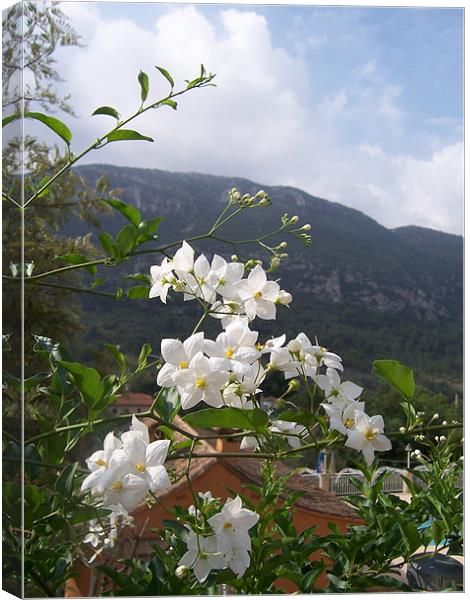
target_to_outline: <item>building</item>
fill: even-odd
[[[153,400],[152,396],[143,393],[129,392],[119,397],[111,406],[108,410],[113,415],[117,415],[142,412],[149,410],[152,404]]]

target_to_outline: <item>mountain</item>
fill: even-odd
[[[284,330],[292,336],[302,330],[341,355],[354,373],[364,381],[369,380],[372,359],[394,358],[417,369],[417,379],[438,390],[460,390],[462,352],[463,237],[415,226],[387,229],[359,211],[309,194],[293,187],[261,185],[241,178],[100,165],[87,165],[76,169],[93,183],[103,174],[107,175],[111,187],[120,189],[120,198],[138,208],[144,218],[165,215],[159,232],[164,243],[204,233],[219,213],[230,189],[236,186],[242,194],[264,189],[273,199],[272,206],[247,211],[217,233],[228,239],[251,239],[280,225],[282,214],[298,215],[301,223],[311,223],[313,243],[307,249],[295,240],[289,241],[289,258],[275,274],[282,279],[282,287],[292,292],[294,299],[290,310],[281,310],[273,332],[273,323],[257,321],[257,328],[268,335]],[[105,334],[112,337],[125,336],[129,347],[134,351],[138,342],[148,341],[156,345],[162,336],[187,335],[197,310],[195,303],[181,303],[178,299],[165,308],[157,301],[139,300],[119,303],[93,298],[84,299],[84,307],[92,316],[92,332],[82,336],[85,345],[99,341]],[[150,265],[160,262],[161,256],[144,255],[125,265],[125,272],[148,272]],[[228,258],[233,252],[233,247],[211,241],[194,245],[210,253],[216,251]],[[118,213],[102,217],[102,225],[105,230],[115,232],[125,223]],[[245,257],[255,248],[244,246],[239,256]],[[79,233],[77,223],[73,223],[74,233]]]

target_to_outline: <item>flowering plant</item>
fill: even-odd
[[[156,247],[162,216],[143,221],[137,208],[111,197],[106,202],[127,221],[115,237],[105,231],[99,237],[103,255],[95,260],[75,253],[57,257],[67,265],[35,274],[33,264],[13,265],[9,279],[25,286],[56,285],[54,278],[71,271],[86,270],[95,278],[97,271],[124,264],[138,255],[157,255],[161,260],[148,261],[148,272],[127,275],[115,290],[96,291],[96,282],[77,291],[131,302],[138,297],[154,303],[193,302],[199,306],[198,320],[186,339],[163,339],[157,356],[146,342],[133,369],[118,347],[108,345],[120,372],[106,375],[73,359],[60,343],[34,332],[34,351],[48,369],[21,379],[6,373],[5,386],[12,398],[25,398],[35,417],[36,431],[22,442],[10,433],[4,454],[11,468],[4,493],[7,515],[6,541],[14,573],[19,576],[18,563],[23,557],[28,584],[48,595],[58,595],[80,561],[113,579],[116,589],[142,593],[201,593],[216,585],[227,585],[241,593],[278,591],[280,579],[290,580],[302,591],[311,591],[323,572],[335,590],[365,589],[373,582],[392,583],[379,577],[393,569],[389,559],[379,565],[363,553],[353,568],[344,557],[338,562],[344,544],[357,545],[364,536],[364,528],[320,538],[313,528],[297,533],[291,519],[295,495],[282,500],[285,479],[276,478],[271,463],[342,444],[357,451],[369,469],[374,463],[375,453],[391,450],[393,437],[413,437],[429,430],[413,409],[414,380],[411,370],[394,361],[375,361],[374,371],[401,393],[406,424],[401,431],[386,434],[382,415],[367,415],[361,387],[343,377],[343,358],[320,344],[313,332],[300,332],[292,340],[274,327],[278,311],[295,309],[295,290],[285,291],[272,274],[286,257],[287,240],[273,241],[283,235],[311,245],[310,224],[299,224],[297,216],[284,214],[278,228],[247,241],[222,238],[221,228],[252,210],[268,210],[272,200],[263,190],[251,196],[232,188],[221,213],[206,232]],[[199,75],[177,92],[172,76],[163,68],[158,69],[170,86],[170,93],[160,100],[149,101],[149,77],[139,73],[141,103],[134,114],[123,119],[113,107],[100,107],[94,112],[115,118],[116,125],[77,155],[70,152],[71,132],[60,120],[40,113],[14,114],[6,118],[5,126],[23,116],[41,121],[66,143],[67,158],[60,170],[33,185],[31,194],[20,207],[24,211],[49,194],[54,185],[81,157],[108,144],[126,140],[153,141],[148,137],[125,127],[145,111],[166,107],[176,109],[175,97],[212,85],[214,77],[202,67]],[[205,455],[197,450],[204,439],[216,436],[240,439],[239,456],[246,460],[265,460],[258,503],[235,493],[224,503],[208,491],[202,497],[192,491],[189,464]],[[186,473],[194,504],[186,509],[171,507],[177,518],[160,533],[167,547],[154,547],[148,564],[119,556],[121,532],[132,525],[132,513],[141,503],[158,504],[160,493],[173,486],[177,478],[166,461],[179,459],[188,463]],[[107,412],[134,376],[154,368],[156,389],[152,405],[144,412],[108,416]],[[376,509],[390,508],[370,477],[363,491],[370,504],[355,502],[365,523],[381,522]],[[398,523],[408,543],[398,554],[408,560],[421,539],[404,512]],[[262,403],[262,390],[273,374],[282,375],[283,389],[269,410]],[[235,255],[198,253],[193,245],[206,239],[234,249]],[[17,463],[25,464],[24,523],[17,516],[22,474]],[[272,323],[272,337],[264,337],[255,329],[257,320]],[[310,399],[308,409],[302,409],[294,402],[301,387]],[[221,327],[214,340],[202,329],[212,319]],[[157,426],[160,438],[150,436],[146,418]],[[456,536],[457,523],[446,523],[445,535]],[[91,433],[98,433],[100,446],[91,452]],[[175,422],[177,417],[197,429],[195,434]],[[324,551],[325,560],[312,562],[313,551]],[[7,189],[3,197],[14,206],[20,205]],[[245,247],[256,249],[242,259],[238,254]],[[338,565],[348,565],[343,580],[337,572]],[[124,566],[126,573],[110,566],[112,560]],[[267,262],[258,257],[260,252],[268,254]],[[217,430],[207,436],[197,430]],[[415,489],[420,506],[426,504]],[[129,279],[140,284],[127,287]],[[115,431],[120,423],[126,431]]]

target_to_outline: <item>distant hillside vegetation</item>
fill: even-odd
[[[241,219],[233,221],[224,233],[232,239],[250,239],[260,233],[278,227],[282,213],[298,214],[302,223],[312,224],[313,245],[308,249],[295,242],[289,243],[289,258],[275,274],[295,297],[290,310],[280,310],[276,324],[256,320],[256,329],[268,335],[285,331],[290,335],[303,331],[343,356],[349,375],[366,383],[370,381],[371,361],[378,358],[395,358],[415,368],[417,380],[432,390],[451,394],[461,389],[462,359],[463,237],[414,226],[387,229],[357,210],[313,196],[293,187],[261,185],[245,179],[103,165],[87,165],[77,169],[92,182],[105,173],[112,187],[121,189],[120,198],[137,207],[145,218],[164,214],[165,219],[160,229],[161,239],[167,241],[188,237],[205,231],[218,213],[231,188],[236,187],[243,193],[265,189],[273,199],[272,207],[247,212]],[[121,342],[123,348],[135,353],[139,344],[147,341],[157,347],[162,336],[188,335],[197,311],[195,303],[182,303],[178,297],[165,308],[159,301],[138,300],[121,303],[93,298],[82,298],[87,317],[86,330],[80,335],[85,352],[105,341]],[[150,266],[161,259],[145,254],[133,263],[126,263],[125,272],[148,272]],[[211,242],[197,245],[198,249],[230,256],[234,249]],[[123,225],[122,217],[116,213],[102,219],[103,229],[114,231]],[[75,233],[83,233],[81,221],[71,225]],[[213,323],[213,332],[217,331],[218,324]]]

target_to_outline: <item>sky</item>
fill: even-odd
[[[79,119],[63,116],[74,133],[73,151],[79,151],[112,125],[111,117],[90,115],[100,105],[114,106],[123,115],[130,115],[141,104],[137,74],[141,68],[150,75],[150,98],[156,100],[167,92],[167,84],[153,66],[162,66],[172,73],[178,89],[198,74],[200,62],[217,75],[215,87],[190,92],[179,99],[177,110],[150,111],[133,122],[132,128],[155,138],[155,142],[119,142],[88,155],[84,161],[245,177],[264,185],[291,185],[312,194],[359,209],[389,228],[413,224],[458,234],[463,233],[463,9],[411,8],[167,4],[62,2],[62,7],[81,36],[82,47],[62,49],[57,54],[62,93],[70,93]]]

